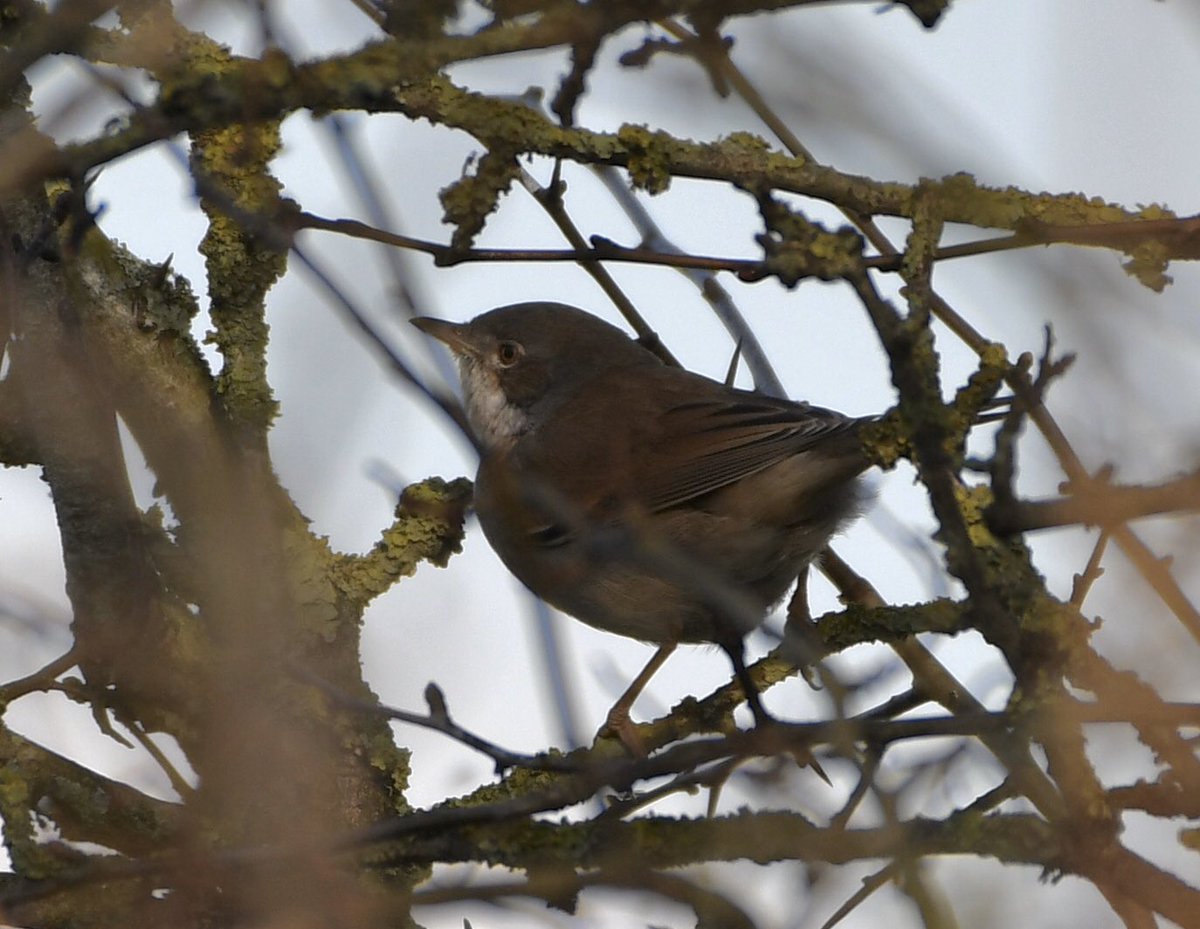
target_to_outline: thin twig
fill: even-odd
[[[467,730],[452,720],[442,691],[433,683],[426,685],[425,696],[430,711],[426,714],[419,714],[363,700],[353,696],[302,667],[292,665],[290,670],[299,679],[319,689],[339,706],[357,712],[385,717],[441,733],[491,758],[498,773],[516,767],[565,773],[579,773],[580,764],[567,758],[550,755],[530,755],[505,749]]]
[[[0,686],[0,703],[6,705],[29,693],[46,691],[57,687],[56,678],[78,664],[79,650],[77,645],[73,645],[64,654],[55,658],[39,669],[26,676],[9,682]]]

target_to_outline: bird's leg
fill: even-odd
[[[784,630],[785,656],[798,667],[801,675],[808,684],[815,689],[821,689],[815,673],[815,667],[824,650],[816,635],[807,596],[807,584],[809,573],[809,565],[805,564],[798,574],[797,586],[788,605]]]
[[[631,707],[646,685],[676,648],[677,642],[667,642],[659,647],[649,661],[608,712],[604,726],[600,729],[600,734],[615,734],[634,757],[644,757],[647,753],[644,745],[630,717]]]
[[[798,575],[796,588],[789,602],[786,615],[785,635],[795,627],[811,625],[812,617],[807,596],[807,583],[809,572],[809,565],[805,564],[801,569]]]
[[[758,690],[746,667],[744,657],[744,641],[741,637],[717,643],[726,652],[734,666],[735,674],[746,696],[747,703],[754,717],[756,730],[775,724],[775,719],[767,713],[761,702]],[[831,785],[830,779],[818,761],[807,748],[796,747],[790,749],[790,753],[800,767],[809,766],[827,785]]]
[[[744,638],[740,636],[726,638],[717,643],[726,653],[730,659],[737,679],[744,692],[747,703],[754,717],[756,727],[769,724],[774,721],[762,705],[757,687],[751,677],[745,664]]]

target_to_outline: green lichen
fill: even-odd
[[[960,483],[955,487],[955,495],[967,529],[970,542],[977,549],[995,548],[1004,545],[992,532],[987,523],[986,516],[987,511],[994,501],[994,496],[990,488],[985,485],[968,485]]]
[[[396,746],[389,729],[386,728],[367,736],[364,747],[369,764],[374,769],[383,773],[387,779],[388,791],[396,813],[406,813],[411,807],[405,796],[409,786],[411,774],[411,751]],[[362,738],[362,734],[355,730],[357,738]]]
[[[6,765],[0,768],[0,805],[5,809],[23,809],[28,810],[30,805],[30,794],[28,782],[19,773],[16,767],[12,765]]]
[[[1033,567],[1029,552],[1019,536],[1001,538],[992,533],[986,517],[995,499],[991,487],[984,485],[968,485],[959,483],[954,492],[972,551],[950,553],[952,560],[957,563],[963,559],[972,559],[983,571],[983,579],[989,589],[997,593],[1008,617],[1020,617],[1031,605],[1031,598],[1043,589],[1043,582]]]
[[[841,651],[854,645],[870,642],[898,642],[918,633],[933,632],[951,635],[966,630],[967,605],[948,599],[938,599],[929,602],[902,606],[870,607],[852,603],[843,610],[820,617],[814,622],[820,639],[831,651]]]
[[[452,554],[461,550],[466,512],[471,500],[472,484],[463,477],[449,482],[440,478],[431,478],[404,489],[395,512],[395,520],[368,554],[361,556],[340,556],[332,579],[339,589],[352,602],[364,605],[394,584],[399,578],[412,575],[420,562],[425,560],[444,568]]]
[[[444,209],[443,220],[455,226],[451,241],[451,249],[457,253],[468,249],[482,230],[488,216],[496,210],[501,196],[509,190],[513,180],[520,175],[521,168],[513,153],[494,148],[478,161],[474,175],[466,174],[458,181],[442,190],[438,195]]]
[[[1164,243],[1156,241],[1147,241],[1132,250],[1130,260],[1122,264],[1123,270],[1142,284],[1156,293],[1160,293],[1173,282],[1173,278],[1166,273],[1169,263],[1170,250]]]
[[[634,187],[645,190],[653,196],[668,191],[672,178],[671,158],[666,147],[676,141],[664,133],[652,131],[641,125],[623,124],[618,130],[616,138],[626,151],[626,167]]]
[[[195,134],[191,158],[207,189],[200,202],[209,218],[209,227],[199,249],[205,257],[214,330],[207,340],[217,346],[225,361],[215,388],[236,421],[261,437],[278,411],[266,374],[266,353],[269,331],[265,316],[265,295],[286,269],[286,252],[257,229],[249,229],[244,215],[257,216],[268,229],[269,218],[279,213],[281,184],[268,173],[268,165],[280,149],[279,123],[272,122],[253,125],[238,124]]]
[[[737,131],[725,136],[718,142],[729,156],[743,155],[758,159],[770,155],[772,151],[769,143],[762,137],[746,131]]]
[[[906,293],[911,309],[926,317],[929,313],[930,285],[933,257],[940,243],[944,226],[941,198],[927,181],[922,180],[914,189],[911,204],[912,225],[903,254],[900,272],[902,279],[907,282]]]
[[[516,768],[501,781],[482,785],[468,794],[447,800],[446,805],[450,807],[464,807],[468,808],[561,789],[561,782],[565,775],[551,771],[528,768]],[[557,759],[567,757],[555,748],[547,752],[546,757]],[[626,750],[618,746],[612,753],[616,757]],[[587,760],[591,760],[594,756],[588,753]]]
[[[912,447],[908,427],[898,410],[893,410],[875,422],[865,424],[858,433],[865,453],[872,463],[886,470],[890,470],[902,459],[909,459],[912,455]]]
[[[560,127],[546,119],[540,112],[524,104],[506,101],[461,89],[444,77],[425,74],[421,78],[399,88],[392,87],[393,108],[398,101],[410,116],[426,118],[433,122],[466,130],[484,143],[489,149],[515,153],[532,151],[531,140],[538,140],[553,150],[553,154],[568,156],[573,152],[583,154],[578,149],[577,132]]]
[[[170,256],[160,264],[154,264],[137,257],[120,242],[107,238],[96,229],[83,238],[81,245],[82,261],[73,266],[92,293],[105,293],[128,308],[135,326],[144,332],[168,337],[186,343],[198,360],[202,355],[190,335],[191,322],[199,314],[199,305],[188,280],[172,272]]]
[[[23,766],[18,762],[11,762],[0,768],[0,814],[3,820],[4,844],[15,872],[26,878],[37,880],[51,877],[61,870],[65,863],[54,856],[50,846],[37,844],[33,816],[33,807],[37,798],[33,796]]]
[[[174,833],[173,825],[160,816],[150,804],[141,806],[121,801],[93,784],[87,784],[59,776],[48,778],[44,799],[52,809],[55,821],[59,824],[65,838],[86,840],[117,845],[130,842],[155,847]]]
[[[966,384],[957,391],[953,405],[961,431],[966,431],[975,423],[981,412],[988,408],[1011,368],[1006,347],[1001,343],[987,342],[978,351],[979,365]]]
[[[1063,602],[1044,593],[1030,598],[1027,608],[1020,615],[1020,624],[1026,643],[1033,641],[1040,642],[1039,650],[1046,654],[1053,651],[1064,660],[1047,663],[1060,671],[1063,663],[1075,649],[1085,648],[1095,627],[1088,623],[1074,605]]]
[[[1011,228],[1023,215],[1027,215],[1034,199],[1029,195],[1013,188],[1003,191],[979,185],[973,176],[964,172],[942,178],[937,192],[943,216],[956,218],[967,215],[976,216],[980,221],[977,225],[996,228]]]
[[[325,539],[295,527],[285,535],[283,545],[284,563],[288,576],[291,595],[301,611],[302,624],[305,632],[325,642],[333,642],[338,636],[343,616],[341,597],[332,579],[336,558]]]
[[[793,287],[806,278],[815,277],[822,280],[836,280],[860,270],[863,244],[861,236],[849,226],[830,232],[820,224],[789,208],[767,191],[756,190],[759,208],[768,233],[755,237],[764,250],[764,271],[778,278],[786,287]]]

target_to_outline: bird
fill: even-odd
[[[759,625],[836,532],[861,512],[865,499],[861,476],[870,464],[859,437],[863,425],[877,420],[738,388],[667,363],[643,344],[592,313],[560,302],[524,302],[493,309],[463,323],[418,316],[411,323],[449,348],[458,364],[466,417],[480,453],[473,503],[483,533],[509,572],[549,605],[594,627],[657,645],[655,655],[610,711],[604,727],[635,753],[645,753],[628,714],[639,692],[679,643],[713,643],[726,651],[757,724],[770,722],[744,663],[744,636]]]

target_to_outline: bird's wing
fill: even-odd
[[[745,392],[724,390],[721,394],[699,399],[684,400],[666,408],[659,418],[655,447],[641,459],[640,480],[644,503],[653,511],[671,508],[719,489],[761,471],[789,457],[844,435],[848,438],[838,444],[837,454],[845,456],[858,454],[858,445],[847,436],[864,421],[817,407]]]

